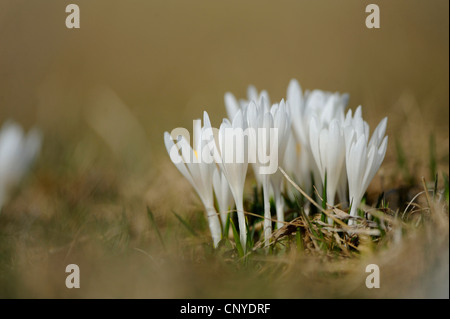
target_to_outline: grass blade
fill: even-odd
[[[322,201],[322,207],[325,211],[327,208],[327,172],[325,172],[325,178],[323,190],[322,195],[323,200]],[[326,216],[322,211],[321,220],[323,222],[327,222],[327,220]]]
[[[231,213],[228,213],[227,216],[226,222],[225,224],[224,231],[222,235],[223,238],[228,238],[228,236],[230,225]]]
[[[183,218],[173,211],[172,212],[175,216],[185,227],[193,236],[198,236],[196,232],[194,230],[189,224],[189,223],[184,220]]]
[[[376,206],[376,208],[380,208],[383,202],[384,197],[385,193],[383,192],[378,196],[377,201],[375,208]]]
[[[301,252],[305,249],[304,248],[302,237],[301,231],[300,227],[297,227],[296,232],[296,243],[297,249],[300,253]]]
[[[435,199],[438,189],[438,175],[436,172],[435,179],[433,194],[433,200]]]
[[[244,252],[240,241],[240,237],[238,232],[237,231],[233,221],[232,221],[230,217],[230,224],[232,229],[233,235],[238,253],[240,257],[242,257],[244,256]]]
[[[444,196],[446,201],[449,202],[449,180],[448,175],[444,174],[443,173],[444,185]]]
[[[434,178],[436,176],[437,172],[437,162],[436,157],[437,159],[436,150],[436,143],[434,134],[431,134],[430,137],[429,145],[429,149],[430,153],[429,152],[430,170],[430,178]]]
[[[165,246],[164,241],[157,225],[154,217],[153,213],[147,205],[147,212],[149,219],[150,220],[152,225],[155,230],[163,248],[165,249]]]

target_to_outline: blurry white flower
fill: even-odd
[[[314,179],[314,183],[319,192],[322,192],[321,175],[311,150],[310,141],[310,125],[312,117],[316,117],[318,123],[321,127],[329,125],[333,119],[337,119],[343,122],[344,116],[344,111],[348,102],[348,94],[343,94],[326,92],[319,90],[315,90],[311,92],[307,91],[303,94],[299,84],[294,78],[289,84],[287,92],[287,102],[289,103],[292,123],[292,129],[298,143],[300,143],[300,149],[302,162],[309,165],[304,178],[308,178],[312,172]],[[312,181],[309,183],[304,183],[305,186],[310,185]],[[303,168],[302,171],[307,169]]]
[[[344,134],[341,121],[334,119],[328,125],[325,123],[320,123],[315,116],[311,119],[310,128],[310,142],[312,153],[318,167],[323,185],[325,181],[326,176],[326,188],[327,202],[332,206],[334,205],[337,188],[341,178],[341,173],[344,167],[345,159],[345,143]],[[329,219],[329,223],[333,222]]]
[[[247,99],[241,99],[238,101],[232,93],[228,92],[226,93],[224,98],[225,102],[226,112],[227,110],[228,119],[232,120],[235,116],[238,110],[241,109],[245,114],[245,110],[248,106],[251,101],[253,101],[259,105],[265,103],[267,108],[270,104],[270,100],[267,91],[263,90],[259,94],[256,88],[252,85],[250,85],[247,90]]]
[[[273,117],[274,121],[274,128],[278,130],[278,142],[277,140],[278,148],[278,162],[280,166],[283,163],[288,140],[291,130],[290,126],[291,122],[288,106],[283,99],[279,104],[275,104],[272,106],[270,111]],[[278,169],[275,173],[270,175],[271,184],[273,189],[278,222],[277,225],[277,229],[281,228],[284,224],[284,200],[281,194],[283,178],[281,173]]]
[[[249,104],[252,102],[254,103],[264,110],[264,112],[269,111],[270,107],[270,99],[267,91],[258,92],[256,88],[252,85],[250,85],[247,90],[247,99],[243,99],[237,100],[232,93],[228,92],[225,95],[225,105],[229,121],[233,119],[238,111],[241,110],[243,115],[244,120],[247,121],[247,112]],[[262,185],[262,180],[261,175],[257,172],[258,168],[255,162],[251,162],[250,164],[254,173],[255,178],[257,182],[258,190]]]
[[[226,226],[226,222],[228,217],[228,212],[233,209],[234,201],[232,193],[227,180],[224,174],[216,167],[213,174],[213,186],[217,201],[220,215],[222,223],[222,227]]]
[[[362,119],[361,112],[361,107],[358,107],[353,118],[350,110],[347,114],[345,125],[346,165],[349,189],[349,194],[351,206],[350,216],[357,216],[357,210],[364,194],[384,159],[387,147],[388,138],[385,134],[387,123],[387,117],[381,120],[372,135],[369,141],[369,125]]]
[[[284,155],[290,132],[290,122],[288,108],[283,99],[279,104],[274,104],[269,111],[263,105],[257,105],[253,100],[249,105],[247,111],[247,119],[249,127],[254,129],[255,133],[254,145],[250,145],[252,150],[253,148],[258,155],[256,159],[257,173],[262,179],[264,202],[264,233],[267,241],[272,231],[269,196],[269,187],[272,186],[276,207],[278,224],[278,228],[282,227],[284,219],[284,203],[281,194],[282,180],[282,176],[278,169],[278,165],[282,164],[284,160]],[[261,162],[262,157],[258,154],[263,154],[269,156],[278,163],[273,173],[267,174],[269,172],[261,172],[261,168],[269,164]],[[272,140],[274,132],[276,139]]]
[[[0,209],[7,199],[10,189],[18,184],[27,171],[33,161],[37,155],[40,149],[42,140],[40,132],[36,129],[31,129],[26,135],[20,125],[8,120],[0,130]]]
[[[292,176],[295,182],[304,188],[303,182],[304,181],[300,182],[302,176],[301,169],[301,164],[299,160],[301,152],[300,151],[300,144],[296,140],[294,136],[292,130],[288,136],[284,159],[282,166],[284,170],[288,173],[288,175]]]
[[[347,176],[346,167],[346,162],[344,159],[344,164],[340,173],[339,181],[337,187],[337,194],[339,199],[339,203],[341,206],[341,208],[344,208],[348,207],[348,198],[347,194],[348,186]]]
[[[349,110],[346,115],[343,126],[344,128],[344,138],[346,133],[353,132],[353,130],[356,132],[357,136],[364,134],[369,137],[369,127],[367,123],[362,119],[362,110],[360,105],[355,112],[354,117],[352,117],[352,110]],[[340,201],[343,207],[347,206],[348,202],[347,192],[348,190],[348,183],[346,165],[341,173],[340,181],[338,186],[338,190],[337,190]],[[347,147],[348,138],[346,141],[346,145]]]
[[[252,101],[248,108],[247,118],[249,127],[253,128],[256,135],[252,143],[251,149],[255,150],[256,153],[267,154],[271,145],[269,140],[270,128],[273,128],[273,118],[270,112],[265,112],[257,105]],[[255,163],[255,175],[260,177],[263,190],[264,212],[264,237],[267,245],[269,242],[268,240],[272,232],[272,225],[270,207],[269,182],[269,175],[265,174],[260,174],[259,168],[263,166],[262,157],[257,156]],[[263,144],[262,138],[266,138],[265,139]]]
[[[312,188],[311,179],[311,173],[309,161],[309,156],[307,152],[303,148],[301,143],[297,141],[291,129],[287,141],[283,165],[284,170],[288,173],[301,188],[309,192]],[[288,187],[292,187],[293,190],[294,188],[288,182]]]
[[[209,226],[213,240],[214,245],[216,248],[220,240],[222,232],[219,218],[214,207],[213,182],[213,173],[215,168],[215,164],[212,158],[208,161],[204,151],[208,150],[207,141],[204,137],[205,127],[202,128],[200,120],[194,121],[194,134],[193,148],[189,143],[184,136],[179,136],[176,144],[168,132],[164,132],[164,139],[166,148],[172,161],[185,178],[189,181],[196,191],[204,205],[206,212]]]
[[[242,110],[239,109],[231,122],[227,119],[224,119],[220,127],[218,137],[216,142],[209,145],[213,154],[215,161],[219,166],[227,180],[235,201],[238,219],[240,235],[240,239],[243,250],[246,251],[247,231],[243,203],[243,196],[245,180],[248,166],[248,140],[243,133],[247,126],[243,116]],[[205,127],[209,129],[212,135],[212,129],[208,114],[204,111],[204,119]]]

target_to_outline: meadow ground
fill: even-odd
[[[0,121],[12,118],[27,127],[38,126],[45,136],[42,151],[30,173],[14,191],[0,213],[0,298],[411,298],[448,297],[449,234],[448,209],[449,142],[448,49],[448,1],[380,1],[382,29],[370,30],[364,26],[365,6],[361,1],[321,1],[318,5],[305,2],[231,1],[224,3],[169,1],[78,1],[82,12],[81,30],[66,30],[64,5],[57,1],[1,1],[0,6],[0,44],[0,71]],[[192,130],[192,121],[207,109],[215,127],[226,114],[222,96],[227,90],[242,98],[249,83],[268,91],[274,101],[283,98],[290,78],[297,78],[303,88],[350,92],[350,109],[363,105],[363,116],[373,128],[384,116],[388,116],[389,147],[383,165],[368,189],[366,203],[372,208],[382,193],[383,222],[367,227],[382,230],[382,236],[361,235],[344,242],[314,220],[297,219],[302,236],[296,236],[297,227],[282,234],[270,254],[259,248],[243,260],[230,242],[214,251],[200,200],[169,159],[164,149],[163,132],[179,126]],[[76,263],[81,269],[81,289],[66,289],[66,265]],[[365,286],[367,264],[378,264],[381,274],[381,288],[369,289]],[[249,172],[245,195],[245,210],[255,212],[254,179]]]

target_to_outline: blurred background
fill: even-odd
[[[35,242],[58,214],[97,214],[103,220],[114,219],[126,209],[132,237],[139,241],[149,233],[145,206],[153,209],[158,222],[165,224],[169,210],[199,209],[200,205],[193,192],[170,162],[163,145],[163,132],[178,127],[192,128],[192,120],[200,117],[206,109],[216,127],[226,115],[223,100],[224,92],[231,91],[238,97],[244,97],[249,84],[268,91],[273,101],[284,98],[290,78],[296,78],[303,88],[345,92],[350,94],[350,109],[363,104],[363,116],[373,128],[384,116],[388,116],[389,149],[380,174],[388,179],[383,184],[377,179],[371,187],[396,187],[412,174],[430,179],[429,144],[431,136],[435,144],[439,171],[448,173],[449,77],[449,2],[445,0],[422,1],[412,0],[281,1],[133,0],[62,1],[58,0],[0,0],[0,124],[10,117],[27,128],[37,126],[44,132],[43,151],[32,176],[4,209],[2,219],[3,234],[10,234],[17,244],[6,250],[16,266],[37,265],[36,272],[27,275],[18,270],[0,290],[6,296],[58,296],[67,292],[41,284],[50,277],[34,275],[50,272],[49,250],[63,251],[63,258],[56,258],[55,264],[63,264],[78,246],[72,238],[83,238],[82,218],[58,224],[60,232],[39,245]],[[377,3],[380,9],[381,29],[367,29],[365,8],[368,3]],[[65,8],[71,2],[80,6],[81,29],[67,29]],[[19,219],[25,215],[45,224],[28,239],[14,237],[14,230],[35,225]],[[408,160],[406,172],[397,172],[397,140]],[[12,269],[11,263],[4,263],[4,269]],[[91,296],[102,295],[95,288]]]
[[[289,80],[296,77],[304,89],[320,89],[351,93],[350,108],[363,104],[368,119],[377,114],[372,123],[391,110],[402,94],[410,94],[423,109],[435,108],[440,111],[433,126],[448,126],[448,1],[378,1],[381,13],[381,29],[367,29],[365,25],[367,1],[353,0],[341,2],[323,0],[315,2],[305,1],[160,1],[75,1],[81,9],[81,29],[67,29],[65,8],[71,1],[48,0],[34,1],[0,1],[0,52],[1,118],[12,117],[29,125],[36,124],[48,131],[84,133],[85,115],[99,104],[99,90],[106,88],[112,92],[115,99],[120,100],[139,121],[152,150],[156,151],[161,144],[162,132],[177,126],[190,127],[192,119],[200,117],[203,110],[208,110],[217,124],[224,116],[223,95],[227,90],[244,97],[248,84],[268,90],[275,101],[284,97]]]

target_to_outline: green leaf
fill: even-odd
[[[322,197],[323,198],[322,203],[322,207],[325,211],[327,208],[327,173],[325,170],[325,178]],[[327,222],[327,219],[325,213],[322,212],[321,219],[322,222]]]
[[[244,252],[240,241],[240,237],[238,232],[237,231],[233,221],[230,218],[230,222],[232,229],[233,235],[235,242],[238,253],[240,257],[242,257],[244,256]]]
[[[377,201],[375,208],[376,206],[376,208],[380,208],[382,204],[384,197],[384,192],[383,192],[378,196]]]
[[[149,219],[155,230],[163,248],[165,249],[165,246],[164,241],[157,225],[155,221],[153,213],[147,205],[147,212]]]
[[[438,174],[436,173],[435,177],[435,181],[433,195],[433,200],[434,200],[437,193],[438,187]]]
[[[303,218],[306,222],[308,224],[308,228],[313,236],[314,236],[314,238],[322,242],[324,238],[322,232],[319,231],[319,234],[315,231],[311,222],[309,218],[302,209],[301,212]],[[320,230],[320,225],[318,227]]]
[[[226,222],[225,224],[224,231],[222,235],[223,238],[228,238],[229,229],[230,225],[231,214],[229,213],[228,212]]]
[[[300,252],[304,250],[304,247],[301,232],[300,227],[297,227],[296,232],[296,240],[297,250]]]
[[[193,236],[197,236],[197,234],[194,230],[189,224],[188,222],[187,222],[180,216],[172,210],[172,212],[175,216],[185,227]]]

